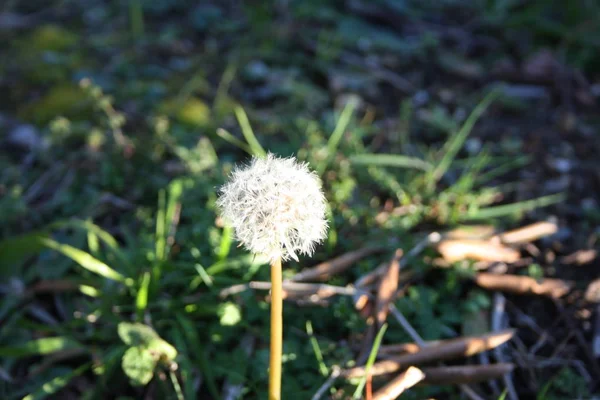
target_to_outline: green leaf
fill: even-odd
[[[358,155],[352,156],[350,158],[351,163],[359,165],[379,166],[386,167],[394,167],[413,168],[423,170],[428,170],[432,169],[432,165],[425,161],[418,158],[392,154],[362,154]]]
[[[232,302],[228,302],[219,305],[217,310],[217,314],[219,317],[221,325],[226,326],[233,326],[237,324],[241,321],[242,317],[241,311],[238,305]]]
[[[122,282],[129,286],[134,282],[131,279],[127,278],[110,267],[101,261],[95,258],[89,254],[70,245],[59,243],[49,238],[41,238],[40,240],[42,244],[49,248],[61,253],[74,261],[84,268],[105,278]]]
[[[130,378],[132,385],[143,386],[151,381],[157,361],[149,350],[141,347],[131,347],[124,353],[122,360],[122,368],[126,375]]]
[[[92,365],[88,363],[88,364],[83,365],[76,369],[65,374],[58,376],[43,384],[41,388],[35,391],[24,397],[22,400],[40,400],[52,395],[67,385],[73,378],[82,374]]]
[[[34,340],[18,345],[0,347],[0,356],[5,357],[22,357],[34,355],[44,355],[64,350],[78,349],[83,347],[76,341],[66,337],[48,337]]]
[[[177,357],[177,351],[173,346],[163,339],[149,326],[139,323],[120,322],[118,326],[118,335],[125,344],[150,350],[154,354],[156,354],[159,358],[171,361]]]
[[[130,346],[146,346],[152,340],[159,338],[158,334],[150,327],[144,324],[138,323],[134,323],[122,322],[118,324],[118,334],[122,341],[126,344]]]

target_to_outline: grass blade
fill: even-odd
[[[384,167],[394,167],[411,168],[428,171],[434,167],[427,162],[418,158],[400,155],[390,154],[361,154],[359,155],[351,156],[350,159],[351,163],[359,165],[377,166]]]
[[[75,377],[81,375],[91,367],[91,363],[82,365],[78,368],[63,375],[58,376],[43,384],[41,388],[22,398],[22,400],[40,400],[52,395],[58,391],[63,388]]]
[[[235,136],[226,130],[225,129],[219,128],[216,133],[220,137],[231,144],[241,149],[252,156],[253,152],[251,148],[244,142],[235,137]]]
[[[17,345],[0,347],[0,356],[5,357],[12,357],[16,358],[37,355],[45,355],[60,351],[82,348],[81,344],[67,337],[49,337],[29,341],[23,344]]]
[[[384,335],[387,329],[387,324],[383,324],[374,341],[373,346],[365,366],[365,374],[361,379],[353,395],[354,400],[360,399],[363,390],[370,370],[374,363],[380,346]]]
[[[248,144],[250,148],[253,155],[257,157],[266,157],[266,152],[257,139],[252,129],[249,121],[247,115],[244,110],[241,106],[235,106],[235,114],[242,131],[242,133]]]
[[[225,260],[229,254],[232,242],[233,234],[232,228],[229,226],[225,226],[222,232],[222,234],[218,254],[218,260],[221,261]]]
[[[216,400],[221,398],[212,373],[212,369],[208,362],[207,355],[201,344],[202,343],[197,335],[196,330],[191,321],[183,315],[178,312],[175,316],[180,326],[192,355],[197,363],[200,370],[206,380],[207,387],[212,397]]]
[[[309,336],[310,341],[318,363],[320,373],[324,376],[329,376],[329,371],[324,361],[322,353],[318,342],[316,338],[313,333],[313,329],[312,324],[309,319],[306,323],[306,331]]]
[[[133,280],[124,276],[107,265],[103,262],[95,258],[89,254],[72,246],[66,244],[62,244],[48,238],[41,239],[41,241],[46,247],[61,253],[74,261],[84,268],[107,279],[118,281],[130,286],[133,284]]]
[[[541,197],[535,199],[497,206],[487,207],[470,212],[463,216],[462,216],[461,220],[473,220],[495,218],[512,214],[522,213],[533,210],[537,208],[544,207],[561,202],[565,199],[564,193],[560,193]]]
[[[489,106],[498,96],[500,92],[497,90],[493,90],[477,105],[458,132],[449,139],[445,146],[445,153],[433,172],[433,178],[436,182],[445,174],[465,142],[475,124]]]
[[[144,272],[141,283],[136,298],[136,315],[139,322],[143,321],[143,316],[148,304],[148,297],[149,289],[151,278],[150,272]]]
[[[51,224],[50,227],[55,228],[71,228],[94,234],[99,239],[111,250],[123,265],[129,265],[129,261],[125,255],[121,250],[120,246],[117,240],[108,232],[92,222],[87,220],[73,219],[66,221],[62,221]]]
[[[350,122],[352,116],[355,110],[358,105],[358,100],[355,98],[351,98],[347,103],[344,108],[340,116],[332,134],[328,141],[327,147],[329,157],[332,157],[336,152],[344,132],[348,126]]]

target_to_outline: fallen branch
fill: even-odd
[[[395,297],[398,286],[400,267],[400,261],[403,254],[402,250],[398,249],[395,254],[389,266],[385,275],[381,278],[376,298],[376,320],[379,327],[386,321],[390,304]]]
[[[452,262],[461,261],[467,259],[471,259],[479,261],[489,261],[513,263],[520,259],[520,252],[516,250],[498,243],[494,243],[488,240],[464,239],[447,239],[440,242],[437,247],[438,251],[447,262]]]
[[[409,367],[406,371],[391,381],[375,393],[372,400],[394,400],[406,390],[417,384],[425,378],[425,374],[419,369],[415,367]]]
[[[381,248],[372,246],[349,252],[333,259],[319,264],[315,267],[304,270],[291,277],[288,281],[295,282],[303,282],[315,280],[320,281],[325,281],[329,279],[334,275],[342,272],[349,268],[361,259],[365,257],[381,250]]]
[[[539,280],[539,281],[527,276],[511,275],[500,275],[488,273],[478,273],[475,277],[475,282],[481,287],[490,290],[495,290],[518,294],[533,294],[547,296],[554,298],[560,298],[572,289],[573,283],[558,279],[553,279],[549,278]]]
[[[441,240],[441,235],[437,232],[432,232],[415,245],[400,261],[400,267],[401,269],[405,267],[408,261],[412,260],[412,258],[416,256],[426,249],[429,245],[437,243]],[[384,263],[374,270],[362,276],[355,282],[355,286],[358,287],[363,288],[376,282],[387,270],[389,263]],[[399,279],[405,280],[406,279],[410,279],[414,273],[409,271],[400,275]]]
[[[515,332],[512,328],[495,333],[491,333],[476,337],[468,337],[453,339],[442,341],[439,344],[427,346],[420,346],[419,352],[405,354],[377,362],[371,368],[370,373],[374,376],[392,373],[398,371],[404,367],[417,365],[435,361],[439,361],[462,357],[467,357],[485,351],[492,349],[506,342],[512,338]],[[364,375],[365,371],[365,367],[355,367],[347,370],[343,373],[345,377],[350,378],[359,377]]]
[[[302,283],[290,282],[283,282],[284,293],[283,294],[284,298],[290,297],[307,296],[315,295],[321,298],[325,298],[337,295],[344,295],[351,296],[364,294],[364,291],[351,287],[345,287],[323,284]],[[253,281],[246,284],[235,285],[222,289],[219,294],[221,298],[227,297],[232,295],[237,294],[249,289],[266,290],[271,290],[271,282]]]
[[[422,383],[435,385],[456,384],[464,384],[480,382],[500,378],[512,372],[514,368],[514,364],[510,363],[498,363],[500,364],[480,365],[458,366],[428,367],[422,368],[425,378]]]
[[[548,222],[538,222],[533,224],[497,235],[494,239],[496,239],[505,244],[510,244],[515,245],[528,243],[539,239],[548,236],[555,234],[558,230],[558,226],[554,223]]]

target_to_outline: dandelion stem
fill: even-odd
[[[281,394],[282,348],[283,319],[282,284],[282,271],[281,258],[276,258],[271,265],[271,321],[270,344],[269,384],[269,400],[281,400]]]

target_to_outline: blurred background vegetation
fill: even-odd
[[[600,5],[594,1],[498,0],[459,1],[365,0],[192,1],[188,0],[4,0],[0,10],[0,398],[121,399],[265,399],[267,383],[269,306],[265,291],[247,290],[224,298],[222,288],[269,279],[266,264],[238,247],[215,213],[216,191],[236,163],[266,150],[305,161],[322,177],[329,205],[330,235],[313,258],[286,264],[285,277],[358,248],[375,245],[380,250],[355,261],[348,270],[327,280],[328,284],[345,287],[392,258],[397,247],[407,253],[432,232],[445,231],[464,224],[485,223],[501,230],[551,218],[560,228],[553,237],[535,243],[537,251],[516,274],[567,279],[577,284],[569,300],[509,295],[508,321],[520,330],[504,353],[517,366],[512,379],[520,398],[588,398],[598,389],[599,369],[591,350],[596,313],[594,302],[576,295],[598,276],[595,256],[580,266],[568,265],[563,256],[597,248],[600,182],[596,158],[600,148],[597,98],[600,94]],[[335,368],[351,367],[358,360],[368,323],[356,310],[351,296],[340,296],[319,301],[291,300],[285,304],[283,399],[310,399]],[[473,262],[452,262],[445,268],[435,267],[436,250],[429,248],[402,266],[415,274],[394,304],[424,339],[430,341],[487,332],[493,294],[472,283]],[[462,398],[457,385],[428,385],[412,389],[401,398]],[[338,379],[322,398],[352,398],[359,381]],[[382,344],[414,341],[398,323],[390,320]],[[473,386],[482,398],[504,398],[507,392],[502,381]]]

